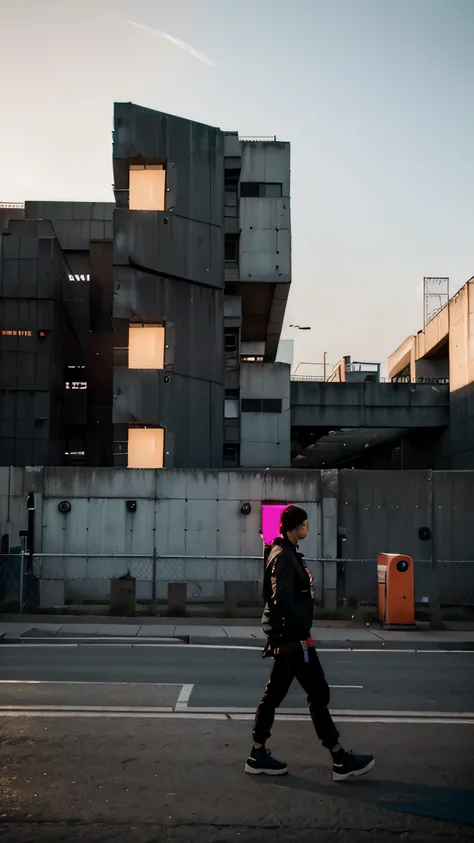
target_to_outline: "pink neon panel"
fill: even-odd
[[[280,517],[282,512],[289,504],[270,505],[262,505],[262,531],[263,539],[265,544],[271,544],[276,537],[280,536]]]

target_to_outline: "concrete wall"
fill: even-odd
[[[446,347],[446,355],[434,358],[422,358],[415,361],[415,377],[417,382],[421,381],[428,382],[431,380],[444,380],[449,384],[449,378],[450,370],[448,349]]]
[[[115,188],[127,193],[129,188],[129,163],[146,163],[163,162],[167,168],[165,214],[171,212],[182,218],[219,227],[223,225],[224,136],[218,128],[129,103],[114,103],[114,140],[113,149]],[[120,207],[128,207],[128,196],[126,206],[122,202]],[[149,212],[153,216],[159,212]]]
[[[450,414],[450,424],[445,434],[441,437],[435,452],[437,468],[474,469],[474,279],[472,279],[449,301],[449,322],[450,326],[449,341]]]
[[[408,338],[389,358],[389,377],[393,377],[409,365],[410,378],[413,382],[419,377],[449,377],[450,402],[449,415],[449,427],[434,440],[431,436],[424,442],[418,443],[413,455],[413,466],[421,465],[441,469],[474,469],[474,279],[471,279],[427,325],[416,336]],[[410,451],[409,442],[406,451]]]
[[[28,468],[0,467],[0,533],[8,532],[13,545],[18,543],[18,532],[27,526],[26,497],[29,491],[37,492],[37,525],[36,550],[51,553],[140,553],[152,555],[154,545],[161,554],[208,555],[257,555],[261,552],[260,531],[261,502],[292,502],[321,508],[312,512],[309,538],[304,551],[310,557],[372,559],[381,551],[409,553],[415,558],[427,559],[430,555],[430,542],[420,542],[418,528],[431,525],[430,471],[422,471],[288,470],[246,471],[151,471],[62,467]],[[473,560],[472,523],[474,507],[474,471],[433,471],[438,559]],[[68,499],[73,505],[71,513],[65,517],[57,511],[57,502]],[[129,499],[138,500],[137,513],[126,514],[125,501]],[[250,502],[253,509],[248,517],[240,515],[240,504]]]
[[[196,285],[203,285],[223,288],[223,228],[205,222],[190,220],[173,213],[146,211],[129,211],[122,209],[117,209],[114,216],[114,264],[126,268],[131,264],[143,270],[160,275],[166,275],[189,281]]]
[[[30,490],[37,492],[36,529],[36,551],[48,554],[78,554],[70,560],[45,558],[45,575],[79,581],[87,576],[94,581],[87,592],[92,599],[103,599],[109,576],[122,575],[129,569],[150,588],[152,549],[156,546],[159,559],[158,580],[164,598],[166,581],[189,581],[188,595],[222,599],[224,579],[260,580],[262,563],[257,559],[242,560],[241,556],[260,557],[262,550],[260,535],[262,503],[299,503],[308,510],[311,531],[303,549],[308,558],[362,560],[346,564],[344,594],[367,600],[374,594],[375,560],[380,551],[411,554],[420,567],[417,596],[423,597],[429,584],[428,567],[420,561],[430,559],[431,543],[419,540],[418,528],[431,525],[431,495],[434,502],[436,553],[446,594],[464,595],[466,603],[471,599],[474,558],[472,535],[474,472],[434,472],[432,482],[428,471],[226,471],[138,471],[134,470],[63,468],[0,468],[0,531],[9,533],[12,545],[18,544],[18,531],[27,527],[26,496]],[[325,606],[336,605],[337,565],[325,564],[323,583],[320,564],[311,562],[317,589],[324,589]],[[73,505],[69,515],[60,515],[57,504],[66,499]],[[137,500],[136,513],[127,513],[125,500]],[[251,514],[241,515],[241,504],[251,503]],[[442,560],[460,561],[458,567],[447,566]],[[142,554],[145,559],[131,561],[130,554]],[[226,559],[196,559],[197,556],[230,557]],[[85,595],[85,584],[76,583]],[[95,554],[105,554],[105,558],[93,558]]]
[[[240,463],[243,468],[289,467],[291,463],[290,385],[290,365],[283,363],[242,363],[240,373],[241,429]],[[281,399],[281,413],[255,412],[243,412],[241,403],[246,400],[263,400],[265,399]]]
[[[88,251],[91,240],[111,240],[113,236],[113,220],[114,203],[94,202],[62,202],[40,201],[26,201],[25,206],[25,218],[31,220],[49,220],[53,222],[55,235],[58,239],[63,251]]]
[[[430,471],[360,471],[342,470],[339,474],[339,530],[347,539],[339,544],[342,558],[372,559],[380,552],[408,553],[415,559],[430,559],[430,543],[419,540],[418,529],[431,525]],[[471,527],[474,510],[474,471],[445,472],[433,472],[436,534],[436,556],[443,560],[474,560],[474,546]]]
[[[19,529],[26,527],[26,493],[32,489],[37,491],[37,532],[36,551],[48,554],[79,554],[66,562],[52,558],[44,560],[43,575],[74,580],[93,579],[87,587],[89,599],[101,599],[109,577],[126,573],[131,564],[138,579],[149,581],[154,546],[159,558],[159,581],[163,584],[159,595],[164,597],[168,581],[189,579],[188,594],[198,589],[201,597],[222,598],[224,579],[244,579],[256,581],[261,580],[261,501],[299,503],[307,509],[312,528],[304,549],[308,557],[320,557],[336,535],[334,516],[326,510],[325,538],[322,533],[321,500],[323,489],[319,472],[181,471],[132,471],[116,469],[89,469],[48,468],[24,471],[15,469],[0,471],[0,516],[7,525],[14,544]],[[85,554],[123,554],[121,559],[86,559]],[[73,508],[67,516],[58,512],[58,503],[67,499]],[[137,500],[137,510],[132,515],[126,511],[125,500]],[[251,503],[250,515],[241,515],[241,504]],[[129,554],[143,554],[147,559],[130,561]],[[229,557],[225,560],[192,558],[197,556]],[[75,584],[86,595],[86,584]],[[257,557],[253,560],[240,560],[241,556]]]
[[[242,281],[246,280],[267,282],[288,283],[291,279],[290,179],[290,143],[272,143],[243,141],[242,146],[242,166],[240,178],[241,183],[273,183],[282,185],[282,197],[273,199],[269,198],[240,198],[240,243],[239,276]]]
[[[449,352],[450,372],[450,387],[452,392],[462,389],[474,382],[474,279],[472,279],[449,301],[449,322],[450,344]]]
[[[340,427],[355,428],[371,427],[378,428],[402,428],[439,426],[446,425],[449,419],[449,387],[440,385],[410,384],[344,383],[303,382],[291,381],[291,425],[299,426],[326,427],[332,429]]]
[[[280,340],[278,347],[276,358],[276,362],[281,363],[285,363],[292,367],[294,362],[294,340]]]
[[[241,182],[273,183],[282,184],[282,198],[288,198],[290,194],[290,146],[288,142],[248,140],[241,140],[241,156],[242,160],[241,171]]]
[[[415,382],[416,378],[415,363],[415,336],[410,336],[388,357],[388,378],[390,380],[404,373],[408,370],[408,375],[411,382]]]
[[[265,282],[287,283],[291,281],[291,261],[290,202],[289,198],[276,199],[264,198],[240,198],[240,223],[241,227],[239,267],[239,276],[242,281],[247,280]]]

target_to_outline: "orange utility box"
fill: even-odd
[[[415,620],[414,562],[412,558],[407,555],[380,553],[377,560],[378,598],[378,609],[380,622],[387,625],[414,626]]]

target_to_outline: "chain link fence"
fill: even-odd
[[[264,560],[259,556],[224,557],[220,556],[161,556],[156,553],[152,555],[113,555],[39,554],[32,557],[21,554],[0,555],[0,612],[17,612],[85,605],[108,605],[111,601],[112,583],[118,581],[133,582],[136,603],[153,606],[167,602],[169,583],[185,583],[187,603],[224,603],[227,583],[239,583],[242,595],[248,594],[249,606],[261,603],[261,586]],[[375,606],[377,602],[377,563],[375,559],[324,560],[306,558],[307,563],[312,573],[316,604],[324,609],[326,590],[336,585],[337,605],[341,607]],[[441,606],[460,607],[474,607],[474,560],[462,561],[437,561],[436,566],[436,590]],[[429,560],[415,560],[415,599],[418,604],[428,604],[431,591],[432,568]]]
[[[376,560],[345,559],[338,561],[337,584],[338,605],[376,605],[377,601]],[[437,560],[435,569],[436,585],[435,591],[442,606],[451,607],[474,607],[474,560],[459,561]],[[432,591],[432,569],[430,560],[414,560],[415,600],[417,604],[429,604],[429,596]]]

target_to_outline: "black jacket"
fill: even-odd
[[[288,539],[276,538],[270,550],[264,553],[265,563],[263,594],[265,601],[265,606],[262,618],[262,627],[270,642],[295,642],[307,639],[311,631],[313,611],[313,594],[311,574],[303,561],[303,556]]]

